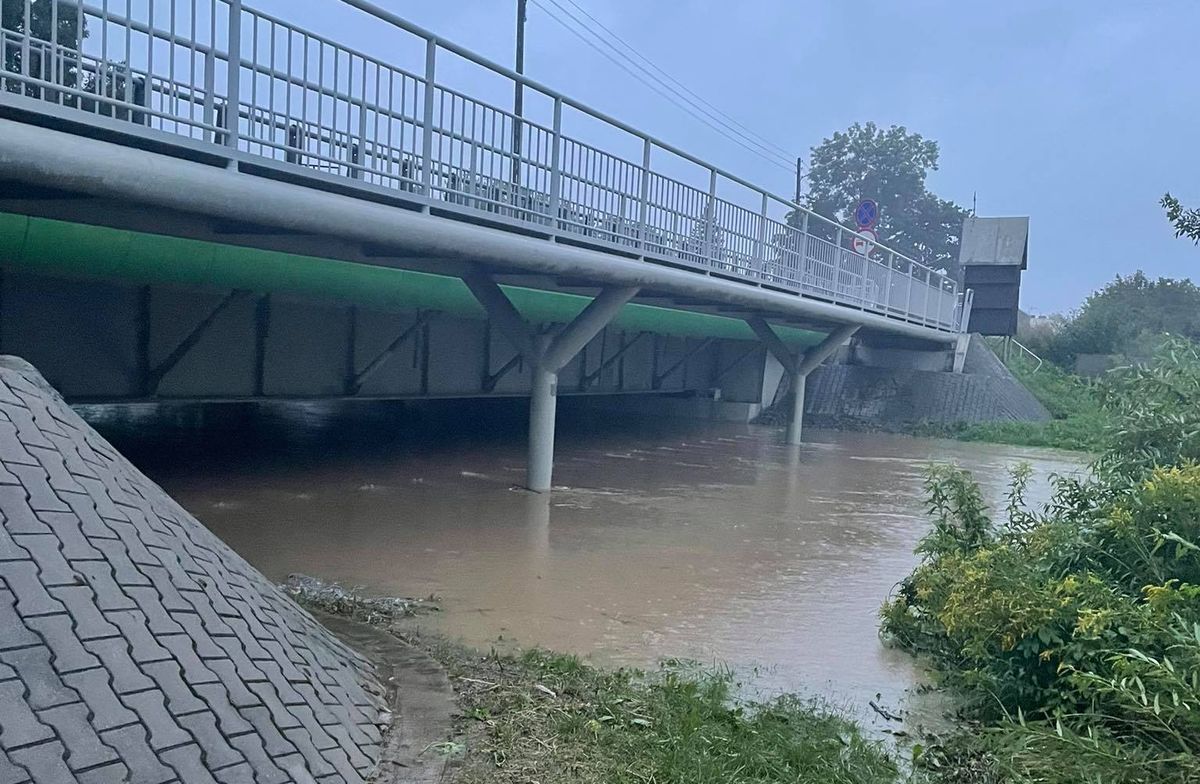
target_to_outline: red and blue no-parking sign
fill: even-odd
[[[877,202],[872,199],[863,199],[858,205],[854,212],[854,217],[859,231],[872,229],[877,223],[879,216],[879,207]]]

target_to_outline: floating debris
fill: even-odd
[[[395,620],[411,617],[441,610],[435,598],[419,599],[392,597],[371,597],[363,595],[356,589],[349,590],[338,584],[324,581],[318,578],[300,574],[291,574],[281,588],[300,604],[334,614],[349,617],[373,625],[385,625]]]

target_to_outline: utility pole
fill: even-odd
[[[515,186],[520,186],[520,177],[522,146],[523,90],[523,84],[518,78],[515,82],[514,104],[513,115],[514,113],[512,148],[513,153],[512,170],[512,180]],[[525,33],[525,25],[527,17],[527,0],[517,0],[515,70],[518,75],[524,75]]]
[[[797,205],[799,205],[802,197],[802,186],[803,174],[802,176],[803,159],[798,156],[796,163],[795,201]]]

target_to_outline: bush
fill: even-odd
[[[1029,471],[1015,470],[1008,504],[998,521],[989,514],[970,474],[952,467],[934,467],[926,476],[934,527],[918,548],[924,559],[882,611],[884,633],[910,650],[928,655],[941,673],[969,696],[967,709],[990,728],[977,736],[973,748],[994,780],[1057,782],[1098,781],[1200,782],[1200,463],[1200,350],[1179,339],[1166,344],[1149,367],[1116,372],[1106,382],[1102,397],[1113,422],[1106,435],[1108,447],[1096,464],[1095,478],[1084,481],[1058,479],[1053,501],[1042,511],[1029,511],[1022,498]],[[962,771],[960,749],[927,756],[947,770]]]

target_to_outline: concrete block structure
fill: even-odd
[[[0,358],[0,783],[15,784],[221,782],[362,782],[379,761],[385,704],[371,664],[344,645],[130,464],[75,414],[29,364],[9,356]]]

